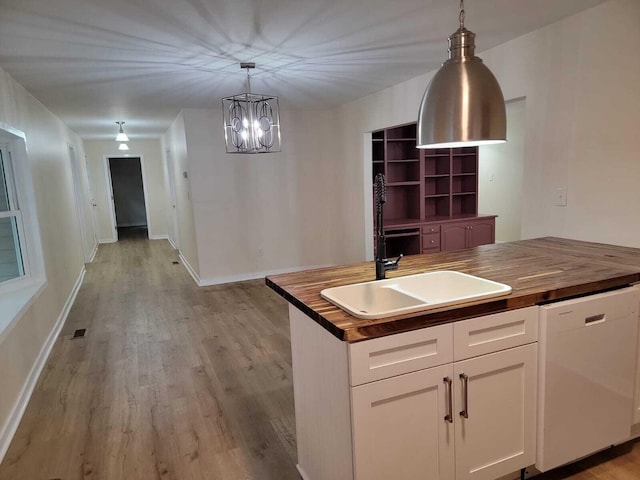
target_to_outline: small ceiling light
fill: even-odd
[[[449,37],[448,57],[431,81],[423,97],[419,112],[417,148],[444,148],[502,143],[506,141],[506,114],[504,98],[496,78],[480,58],[474,55],[475,47],[475,34],[464,27],[465,12],[464,7],[464,0],[460,0],[459,29]]]
[[[123,129],[123,124],[124,126],[125,122],[115,122],[119,127],[119,131],[116,137],[116,141],[119,142],[128,142],[129,140],[128,136],[126,134]]]
[[[119,147],[117,148],[121,151],[127,151],[129,150],[129,146],[125,143],[120,143]]]
[[[245,153],[250,154],[280,152],[281,146],[279,108],[278,96],[255,94],[251,93],[250,76],[250,70],[255,68],[255,63],[241,63],[240,67],[247,70],[247,93],[222,98],[224,128],[226,149],[227,153]]]

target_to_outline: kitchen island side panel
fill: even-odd
[[[296,425],[298,461],[297,467],[304,480],[346,480],[353,477],[348,348],[348,343],[340,341],[290,303],[289,309]]]

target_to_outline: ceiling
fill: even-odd
[[[125,129],[131,138],[157,137],[164,133],[182,107],[219,107],[221,97],[246,91],[246,73],[239,68],[240,61],[254,61],[258,65],[252,76],[252,91],[280,95],[282,108],[321,108],[353,100],[437,68],[446,57],[446,38],[457,28],[458,4],[456,0],[35,0],[0,0],[0,66],[84,138],[113,138],[116,132],[115,120],[126,121]],[[479,52],[595,5],[604,0],[466,0],[466,26],[476,33]]]

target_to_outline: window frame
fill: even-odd
[[[6,189],[9,210],[5,211],[0,211],[0,219],[7,218],[14,218],[17,232],[13,231],[14,239],[14,245],[18,247],[16,251],[20,276],[6,280],[0,280],[0,287],[11,286],[12,284],[31,277],[31,272],[29,267],[28,254],[29,249],[26,241],[26,237],[18,192],[18,188],[14,173],[12,157],[10,146],[6,143],[2,143],[0,146],[1,163],[0,172],[5,177],[3,178]]]

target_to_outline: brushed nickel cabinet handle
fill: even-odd
[[[452,379],[448,377],[444,377],[443,381],[444,381],[447,390],[446,395],[448,395],[448,407],[447,414],[444,418],[445,422],[453,423],[453,410],[452,387]]]
[[[463,373],[459,376],[462,381],[463,391],[463,409],[460,413],[460,417],[461,416],[466,419],[469,418],[468,409],[468,376]]]

